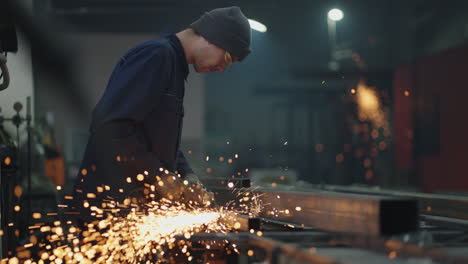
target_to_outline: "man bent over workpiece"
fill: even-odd
[[[120,60],[113,71],[104,94],[93,111],[89,138],[79,175],[75,184],[74,193],[77,209],[103,192],[108,199],[119,200],[128,196],[142,196],[142,186],[152,185],[156,187],[156,192],[159,196],[177,201],[193,201],[205,206],[213,196],[205,189],[193,172],[179,148],[184,114],[183,105],[185,82],[189,73],[188,64],[192,64],[197,72],[222,72],[232,63],[243,60],[250,52],[251,32],[248,20],[238,7],[218,8],[206,13],[184,30],[175,34],[168,34],[142,43],[129,50]]]

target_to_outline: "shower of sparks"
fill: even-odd
[[[131,199],[125,199],[122,204],[111,201],[101,208],[90,206],[88,202],[84,205],[92,211],[91,215],[102,216],[102,220],[94,221],[81,228],[71,225],[71,221],[64,222],[56,221],[51,225],[40,223],[29,228],[38,231],[31,236],[31,242],[18,248],[16,256],[2,260],[2,263],[27,263],[31,264],[52,263],[60,264],[68,263],[167,263],[172,256],[171,252],[178,252],[176,256],[184,258],[184,263],[195,259],[190,250],[192,243],[189,238],[197,233],[227,233],[240,228],[239,222],[231,223],[224,218],[239,214],[255,216],[260,212],[261,206],[258,198],[250,188],[237,192],[237,199],[224,206],[216,208],[183,204],[165,199],[149,202],[143,206],[135,204]],[[231,246],[232,252],[238,252],[236,248]],[[207,249],[211,242],[204,242]],[[37,237],[44,237],[40,241]],[[122,216],[123,211],[128,213]]]
[[[377,128],[382,127],[386,130],[388,127],[388,123],[386,119],[385,113],[382,108],[381,102],[375,87],[368,87],[362,79],[357,86],[357,94],[358,114],[359,120],[364,121],[369,121]]]

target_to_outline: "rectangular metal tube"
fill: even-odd
[[[371,235],[387,235],[415,231],[418,226],[418,209],[417,200],[411,199],[351,194],[341,194],[330,192],[294,192],[263,190],[257,190],[264,207],[260,216],[312,227],[323,230],[337,232],[370,234]]]

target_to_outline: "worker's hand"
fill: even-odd
[[[206,189],[201,182],[198,177],[194,174],[187,174],[184,179],[184,183],[187,187],[184,194],[184,202],[191,204],[198,204],[204,206],[209,206],[214,205],[214,194]]]
[[[161,198],[165,198],[172,201],[180,201],[183,197],[186,187],[183,182],[183,181],[179,176],[172,173],[168,173],[170,174],[165,174],[161,176],[157,176],[157,181],[155,185],[157,192]]]
[[[198,205],[205,206],[209,206],[214,204],[214,197],[213,193],[206,190],[196,175],[192,174],[187,175],[184,179],[181,178],[177,175],[171,173],[165,174],[158,179],[157,186],[157,191],[161,198],[165,198],[174,201],[178,201],[190,205],[194,206]]]

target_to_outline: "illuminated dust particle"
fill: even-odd
[[[385,150],[387,145],[385,145],[387,144],[383,141],[379,143],[379,149],[381,150]]]
[[[15,185],[14,191],[14,195],[18,198],[20,198],[22,195],[22,190],[21,186],[17,185],[16,187]]]
[[[249,255],[247,256],[253,256],[254,255],[254,251],[252,250],[248,250],[247,254]]]
[[[41,259],[43,260],[47,260],[49,258],[49,254],[47,252],[43,252],[41,255]]]
[[[42,217],[41,213],[33,213],[32,216],[34,219],[40,219]]]
[[[372,163],[372,160],[368,158],[364,160],[363,165],[366,169],[367,168],[371,167]]]
[[[127,183],[131,183],[132,181],[133,180],[129,177],[126,178]]]
[[[208,156],[206,156],[205,159],[207,161],[209,161],[210,157]]]
[[[58,227],[55,229],[55,233],[58,235],[62,235],[63,233],[63,229],[60,227]]]
[[[340,153],[340,155],[339,153],[336,157],[336,162],[338,163],[342,163],[344,160],[344,155]]]
[[[249,232],[253,234],[255,231],[254,229],[250,229]]]
[[[40,231],[43,232],[49,232],[51,230],[50,226],[44,226],[40,228]]]
[[[230,182],[227,184],[228,188],[233,188],[234,187],[234,183],[232,182]]]
[[[19,262],[18,258],[14,257],[8,260],[8,264],[19,264]]]
[[[295,210],[297,211],[301,211],[302,210],[301,207],[296,207]]]
[[[320,153],[324,151],[324,145],[322,144],[316,144],[315,148],[316,152],[319,152]]]
[[[138,174],[137,177],[138,182],[139,181],[143,181],[144,179],[144,175],[142,174]]]
[[[236,153],[234,157],[237,159],[239,158],[239,155],[237,154]]]
[[[21,208],[19,205],[17,205],[15,206],[14,207],[14,211],[18,212],[22,209]]]

